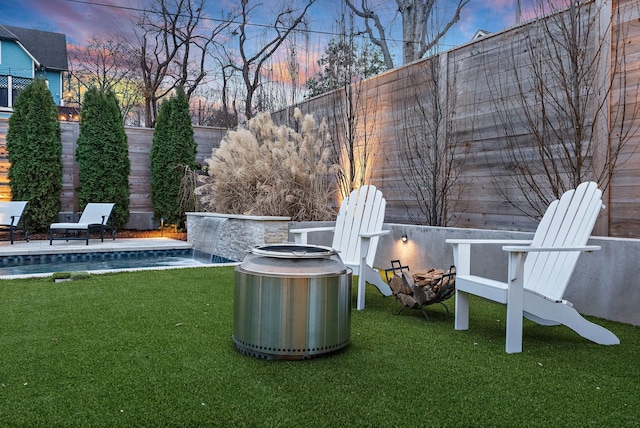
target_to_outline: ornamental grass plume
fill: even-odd
[[[316,123],[311,115],[304,115],[296,108],[294,115],[300,132],[283,125],[275,126],[269,113],[262,113],[249,120],[247,127],[228,132],[222,140],[219,148],[213,149],[211,158],[206,160],[208,167],[208,176],[196,190],[201,208],[207,211],[231,214],[289,216],[294,221],[318,221],[334,219],[335,213],[332,208],[332,200],[335,192],[332,180],[338,166],[330,163],[329,136],[327,122],[323,121],[316,129]]]

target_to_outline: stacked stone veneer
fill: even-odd
[[[216,256],[235,261],[242,261],[248,250],[256,246],[287,243],[290,217],[258,216],[251,216],[209,213],[187,213],[188,242],[193,245],[195,251],[210,253]],[[225,221],[220,226],[215,237],[202,236],[208,228],[205,224],[213,218]]]

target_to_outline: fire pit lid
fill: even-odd
[[[251,252],[256,255],[279,258],[329,258],[337,254],[336,250],[332,248],[323,246],[306,244],[302,245],[298,244],[280,244],[276,245],[270,245],[251,248]]]
[[[313,245],[283,244],[253,247],[237,269],[246,273],[294,277],[302,276],[309,277],[331,275],[338,275],[346,273],[347,269],[335,250],[329,247]]]

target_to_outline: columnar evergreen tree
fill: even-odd
[[[57,116],[57,110],[51,94],[44,80],[38,78],[21,92],[14,105],[14,111],[9,120],[9,130],[7,136],[8,159],[10,163],[8,176],[13,200],[24,200],[28,202],[25,213],[30,229],[44,229],[57,220],[61,206],[60,201],[62,186],[62,149],[60,125]]]
[[[178,88],[175,96],[163,103],[160,109],[154,133],[151,154],[151,181],[152,187],[151,198],[156,219],[164,218],[165,223],[179,225],[184,224],[184,214],[180,202],[181,181],[184,175],[185,167],[195,168],[196,145],[189,110],[188,101],[182,88]]]
[[[76,155],[80,184],[78,195],[79,202],[82,209],[90,202],[114,202],[115,206],[112,214],[116,227],[122,227],[129,219],[129,185],[130,163],[128,153],[127,137],[122,123],[121,114],[115,94],[109,90],[104,92],[92,87],[85,93],[80,124],[80,131],[77,144]]]

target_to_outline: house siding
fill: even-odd
[[[61,97],[62,93],[62,78],[61,73],[57,72],[46,71],[46,78],[48,81],[48,87],[52,94],[54,101],[57,106],[62,106],[62,101]]]
[[[29,56],[18,44],[13,42],[1,41],[2,45],[1,54],[2,54],[2,58],[0,62],[0,75],[11,75],[17,77],[33,78],[34,74],[34,66],[33,61]]]
[[[2,40],[0,43],[0,76],[7,76],[33,79],[35,74],[35,65],[33,60],[29,55],[19,44],[10,41]],[[52,71],[46,71],[45,76],[48,82],[48,86],[52,95],[54,102],[57,106],[63,105],[62,101],[63,87],[62,89],[63,77],[62,72]],[[9,117],[11,113],[11,106],[7,107],[6,98],[4,102],[0,101],[0,117]],[[6,88],[6,77],[3,79]]]

